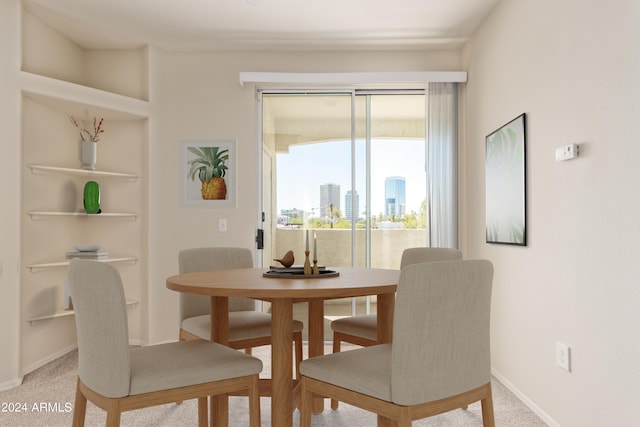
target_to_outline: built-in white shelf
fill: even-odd
[[[97,89],[20,70],[19,77],[21,86],[25,95],[42,104],[66,113],[66,114],[83,116],[89,107],[91,115],[98,115],[108,120],[119,120],[144,119],[150,116],[150,105],[147,101]]]
[[[23,220],[20,235],[22,246],[20,284],[20,293],[17,299],[22,325],[16,325],[22,346],[14,352],[26,366],[37,366],[68,346],[68,340],[75,341],[75,332],[69,329],[69,321],[73,322],[75,311],[62,308],[68,305],[68,288],[64,282],[68,264],[63,247],[83,239],[87,241],[110,241],[109,258],[98,260],[125,269],[126,273],[138,277],[142,272],[144,226],[138,218],[145,216],[146,206],[140,203],[144,189],[141,185],[147,152],[152,105],[149,101],[148,48],[114,52],[78,48],[76,40],[60,33],[61,28],[45,19],[34,19],[26,8],[22,12],[23,21],[16,24],[22,35],[19,48],[26,53],[21,70],[17,69],[13,76],[22,107],[19,116],[21,122],[44,126],[54,124],[44,139],[40,132],[23,132],[18,142],[23,149],[23,158],[19,165],[22,179],[20,206]],[[97,171],[84,170],[73,148],[79,141],[79,135],[63,126],[68,115],[87,120],[94,117],[103,118],[108,125],[107,139],[116,138],[102,147]],[[85,181],[98,181],[113,205],[99,214],[87,214],[82,205],[82,189]],[[88,60],[109,61],[114,70],[122,62],[129,72],[117,79],[79,63],[72,66],[56,58],[68,51],[74,51],[73,61],[81,61],[80,54]],[[127,312],[134,314],[132,322],[143,322],[144,315],[141,310],[145,287],[135,279],[127,288]],[[54,44],[41,40],[49,34],[58,34]],[[60,150],[57,156],[43,156],[43,150]],[[51,46],[47,57],[40,56],[43,46]],[[42,342],[43,335],[62,338]],[[47,302],[43,296],[59,296]],[[143,334],[134,340],[145,340]]]
[[[42,217],[56,217],[65,216],[88,217],[109,217],[122,218],[134,220],[140,215],[136,213],[120,213],[116,212],[95,214],[89,214],[85,212],[68,212],[46,211],[31,211],[27,213],[34,219],[38,219]]]
[[[123,180],[128,181],[135,181],[139,178],[137,175],[125,173],[115,172],[99,171],[51,166],[29,164],[28,166],[34,174],[55,175],[76,176],[89,178],[93,177],[100,178],[106,178]]]
[[[70,316],[74,315],[74,310],[61,310],[53,314],[30,318],[26,320],[32,325],[35,323],[42,321],[53,319]],[[140,302],[136,300],[131,300],[126,302],[128,307],[134,307]]]
[[[43,263],[35,263],[27,265],[31,272],[36,272],[42,270],[61,267],[65,267],[69,265],[69,260],[64,260],[66,261]],[[134,264],[138,261],[139,257],[113,257],[115,258],[97,259],[96,261],[108,263],[127,263]]]

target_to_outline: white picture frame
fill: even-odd
[[[200,205],[221,208],[235,208],[237,201],[237,164],[236,143],[235,139],[214,139],[210,140],[187,140],[182,142],[182,162],[183,202],[188,205]],[[217,155],[219,161],[217,175],[223,175],[215,178],[222,178],[227,192],[222,199],[221,193],[216,191],[216,198],[205,198],[215,193],[209,190],[219,189],[219,184],[214,185],[213,188],[207,188],[207,194],[203,196],[200,174],[203,167],[210,169],[205,173],[205,179],[214,167],[209,161]],[[199,163],[198,158],[204,159]]]

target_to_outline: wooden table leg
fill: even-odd
[[[308,303],[308,346],[309,358],[324,355],[324,300],[313,300]],[[323,412],[324,408],[324,399],[320,396],[314,396],[313,400],[312,411],[315,414]]]
[[[391,294],[381,294],[377,295],[377,338],[379,343],[388,343],[392,342],[393,321],[395,300],[395,295],[390,293]],[[397,421],[378,415],[377,418],[377,427],[397,427]]]
[[[292,346],[293,303],[291,299],[278,299],[272,301],[272,340],[271,344],[272,350],[272,395],[271,399],[272,419],[271,425],[285,427],[292,426],[293,408],[293,382],[292,365],[293,361]]]
[[[228,297],[211,296],[210,303],[211,341],[226,345],[229,343],[228,334],[229,314]],[[228,396],[224,395],[210,396],[210,417],[212,427],[228,427]]]

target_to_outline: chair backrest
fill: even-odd
[[[391,390],[393,402],[402,405],[409,405],[436,400],[470,390],[485,384],[491,380],[490,363],[490,313],[493,266],[488,260],[469,260],[465,261],[432,262],[411,265],[402,269],[398,285],[394,314]]]
[[[204,247],[187,249],[180,251],[178,257],[180,274],[224,269],[253,268],[252,252],[246,248],[224,247]],[[180,293],[180,320],[210,313],[210,297]],[[229,301],[229,311],[249,311],[255,309],[255,301],[247,298],[231,297]]]
[[[69,287],[74,307],[78,344],[78,374],[83,383],[98,393],[111,398],[121,397],[129,395],[130,377],[130,367],[128,333],[128,326],[125,295],[120,276],[116,268],[108,264],[90,260],[72,259],[69,264],[68,277]]]
[[[424,262],[447,261],[462,260],[462,253],[456,249],[432,247],[415,247],[413,248],[408,248],[403,251],[401,259],[401,269],[409,265]]]

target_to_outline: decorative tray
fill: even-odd
[[[305,275],[302,268],[278,268],[274,270],[272,268],[268,271],[263,273],[263,277],[277,278],[300,279],[313,279],[322,278],[335,277],[339,276],[339,272],[321,267],[318,274]]]

